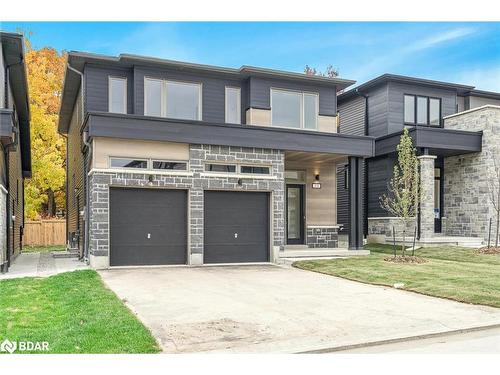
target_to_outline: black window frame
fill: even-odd
[[[158,171],[187,171],[188,169],[188,162],[186,161],[181,161],[165,160],[151,159],[151,170]],[[155,163],[160,163],[168,165],[182,165],[185,167],[178,169],[180,168],[155,168]]]
[[[214,163],[205,163],[204,170],[205,172],[210,173],[227,173],[236,174],[237,172],[237,165],[235,164]],[[228,167],[228,169],[230,168],[235,170],[218,171],[210,170],[211,166]]]
[[[420,126],[439,127],[443,127],[442,114],[442,98],[438,97],[403,93],[403,121],[404,125],[413,126]],[[405,116],[404,109],[405,111],[404,100],[404,96],[410,96],[414,98],[414,117],[413,122],[409,122],[405,121]],[[417,123],[417,110],[418,106],[417,104],[418,98],[425,98],[427,104],[426,123]],[[430,123],[430,99],[438,100],[439,104],[439,123],[435,125]]]
[[[267,165],[260,166],[258,165],[249,165],[244,164],[240,165],[240,173],[243,174],[265,175],[270,175],[271,173],[271,167]],[[251,168],[251,171],[249,172],[243,172],[243,168]],[[256,169],[258,170],[262,170],[267,169],[267,173],[256,171]]]
[[[112,169],[119,169],[140,170],[148,170],[149,168],[149,164],[148,159],[136,158],[130,157],[110,157],[109,160],[109,168]],[[120,166],[113,166],[113,160],[127,160],[137,162],[143,162],[147,163],[145,167],[140,167]]]

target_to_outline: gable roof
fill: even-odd
[[[227,76],[237,79],[244,79],[250,77],[260,77],[275,78],[298,82],[313,82],[319,85],[336,87],[337,90],[342,90],[356,82],[356,81],[338,78],[332,78],[320,76],[312,76],[301,73],[292,72],[249,66],[243,66],[239,68],[231,68],[186,62],[129,54],[121,54],[118,56],[111,56],[95,54],[83,52],[72,51],[68,53],[68,64],[78,71],[83,72],[86,64],[91,64],[102,65],[110,67],[120,67],[131,68],[137,65],[156,68],[160,69],[165,68],[190,72]],[[81,80],[80,75],[67,67],[65,74],[58,127],[60,132],[67,132],[69,125],[75,100],[78,94]]]

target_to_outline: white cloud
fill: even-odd
[[[463,70],[457,73],[450,76],[450,81],[455,82],[467,84],[474,86],[478,89],[482,90],[500,92],[500,66],[496,65],[489,67],[480,67]]]
[[[405,51],[410,52],[419,51],[434,47],[445,42],[451,41],[457,39],[459,39],[463,37],[474,33],[476,29],[470,28],[457,28],[436,34],[424,39],[418,40],[404,49]]]

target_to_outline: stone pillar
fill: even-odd
[[[418,157],[420,164],[420,238],[429,238],[434,236],[434,172],[436,156],[428,155],[423,155]]]

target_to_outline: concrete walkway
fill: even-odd
[[[14,261],[7,273],[0,273],[0,280],[24,277],[45,277],[65,272],[88,268],[88,266],[84,263],[75,258],[55,258],[49,253],[21,253]]]
[[[486,325],[500,324],[500,309],[469,305],[389,288],[363,284],[334,277],[287,267],[269,266],[188,267],[121,269],[99,271],[105,282],[138,316],[152,331],[166,352],[229,352],[252,353],[291,353],[325,349],[377,341],[431,334]]]

